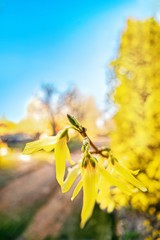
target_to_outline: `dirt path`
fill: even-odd
[[[62,194],[60,187],[56,181],[55,172],[55,168],[54,164],[45,163],[40,166],[34,167],[33,172],[31,168],[29,172],[27,167],[25,172],[13,180],[6,186],[0,190],[0,214],[6,214],[10,219],[14,216],[17,218],[21,212],[28,209],[36,207],[40,204],[41,208],[38,208],[32,222],[28,228],[24,233],[27,238],[23,236],[24,240],[29,238],[27,237],[38,236],[31,238],[39,240],[43,238],[48,235],[53,235],[57,234],[63,223],[68,215],[72,210],[71,194],[70,192],[66,194]],[[80,149],[71,154],[72,160],[76,161],[80,159],[81,155]],[[43,204],[41,207],[41,202]]]
[[[48,202],[38,211],[34,217],[32,222],[23,235],[24,239],[33,239],[42,240],[46,237],[48,236],[52,236],[53,237],[57,235],[63,224],[67,218],[71,213],[73,210],[77,205],[82,203],[82,191],[72,203],[71,198],[71,191],[67,192],[69,193],[62,194],[61,190],[58,188],[50,198]]]
[[[34,204],[39,199],[43,198],[43,196],[48,195],[51,191],[55,190],[59,186],[57,183],[55,176],[55,168],[54,164],[45,163],[36,169],[34,165],[34,171],[29,171],[28,173],[28,168],[26,174],[25,173],[12,181],[7,186],[0,190],[0,211],[7,209],[17,208],[25,206],[30,206]],[[81,156],[81,152],[78,150],[71,154],[71,158],[75,161],[79,160]]]
[[[24,239],[34,239],[41,240],[48,236],[56,236],[61,228],[68,215],[70,215],[72,211],[76,206],[77,204],[81,204],[82,200],[82,191],[79,195],[72,203],[71,199],[72,193],[76,183],[72,186],[72,187],[68,193],[62,194],[61,190],[59,186],[57,188],[53,193],[45,205],[43,205],[35,215],[31,223],[24,233],[23,236]],[[71,157],[73,161],[75,161],[79,160],[81,156],[81,152],[78,150],[71,154]]]
[[[55,174],[53,166],[49,164],[46,164],[39,169],[24,175],[14,180],[0,191],[0,211],[7,209],[9,210],[18,208],[17,209],[17,210],[20,208],[32,206],[37,201],[50,193],[53,189],[57,187],[57,184],[55,178]]]
[[[15,179],[2,189],[0,191],[0,213],[5,211],[11,214],[22,211],[21,210],[30,208],[35,206],[44,199],[45,203],[37,210],[29,226],[22,235],[22,239],[26,240],[31,239],[41,240],[48,236],[56,236],[67,217],[71,213],[73,208],[78,204],[82,204],[82,193],[72,203],[70,199],[73,189],[73,187],[68,193],[62,194],[61,190],[56,180],[55,175],[55,168],[54,164],[45,163],[36,168],[35,165],[33,171],[30,169],[25,171]],[[82,151],[78,150],[71,153],[72,160],[77,162],[81,157],[81,152]],[[102,141],[97,141],[98,145],[102,143]],[[103,142],[106,140],[104,138]]]

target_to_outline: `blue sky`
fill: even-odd
[[[106,87],[106,68],[108,64],[116,55],[120,40],[121,32],[125,28],[126,19],[131,16],[142,19],[151,15],[153,10],[150,3],[145,0],[116,0],[118,1],[96,0],[24,0],[0,0],[0,116],[5,114],[8,119],[16,122],[25,116],[25,109],[33,94],[37,93],[42,83],[54,83],[60,91],[65,90],[71,84],[77,85],[82,92],[92,95],[96,98],[97,105],[103,109]]]

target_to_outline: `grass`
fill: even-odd
[[[138,239],[136,238],[140,237],[140,233],[128,231],[129,232],[127,232],[122,236],[121,240],[127,240]]]
[[[49,195],[42,198],[31,206],[25,205],[22,210],[16,211],[16,209],[15,209],[11,211],[5,211],[0,213],[0,240],[15,240],[20,236],[21,236],[26,229],[33,218],[35,214],[39,209],[39,208],[45,204],[53,193],[52,191]]]
[[[114,220],[114,215],[112,214],[107,214],[107,212],[100,210],[98,205],[96,205],[93,214],[91,218],[83,229],[80,229],[80,211],[81,209],[79,207],[73,211],[73,213],[68,217],[63,226],[61,230],[56,238],[50,237],[52,236],[48,236],[43,240],[76,240],[74,239],[83,240],[116,240],[117,238],[114,232],[115,225]]]
[[[9,215],[6,213],[1,213],[0,218],[0,239],[3,240],[8,240],[12,239],[13,240],[15,239],[22,233],[29,223],[31,218],[33,217],[35,210],[36,209],[31,208],[14,215],[16,214],[9,214]]]

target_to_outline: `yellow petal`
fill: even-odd
[[[131,191],[128,186],[123,183],[125,182],[121,182],[120,179],[117,179],[113,176],[102,166],[98,165],[98,170],[100,174],[104,177],[105,181],[109,183],[111,185],[119,188],[119,189],[127,194],[130,194],[131,192]]]
[[[108,205],[108,201],[110,190],[111,185],[107,182],[106,182],[105,178],[101,176],[99,184],[99,191],[97,197],[97,201],[100,205],[101,210],[102,209],[105,209]]]
[[[65,151],[66,153],[66,144],[62,141],[58,141],[56,144],[54,153],[55,157],[56,174],[56,178],[58,182],[62,187],[63,184],[63,180],[65,172],[65,167],[66,155]]]
[[[83,183],[82,178],[77,185],[73,193],[71,200],[73,201],[76,196],[77,196],[81,189],[83,185]]]
[[[49,145],[42,148],[47,152],[49,152],[53,150],[54,147],[55,149],[55,145],[53,146],[54,145]]]
[[[113,211],[115,207],[115,204],[112,200],[108,205],[107,212],[109,213],[113,212]]]
[[[67,144],[67,134],[69,127],[67,127],[62,130],[58,132],[57,137],[58,141],[56,142],[61,141],[63,141],[64,142],[66,146],[65,150],[66,158],[70,163],[70,164],[74,165],[72,164],[75,164],[75,162],[71,160],[70,156],[70,152]]]
[[[38,151],[42,149],[50,148],[50,151],[54,148],[57,141],[57,138],[55,137],[46,137],[46,138],[39,140],[28,143],[27,143],[23,152],[23,154],[30,154],[34,152]]]
[[[131,174],[136,175],[139,173],[140,169],[136,170],[133,170],[129,169],[125,166],[117,161],[116,162],[115,164],[117,164],[128,170]],[[113,169],[113,164],[112,167]]]
[[[94,169],[89,163],[85,169],[84,169],[82,173],[83,185],[83,205],[81,215],[81,225],[80,223],[81,228],[83,228],[88,219],[91,217],[94,207],[97,196],[98,190],[99,175],[96,169],[96,166]]]
[[[77,165],[71,168],[68,168],[68,174],[66,178],[62,187],[62,192],[64,193],[68,191],[69,190],[76,179],[77,177],[80,173],[81,172],[80,169],[79,165]]]
[[[100,196],[102,195],[103,196],[107,196],[109,194],[111,185],[109,184],[111,183],[107,182],[105,178],[101,176],[99,184],[99,192],[97,198],[97,200],[99,203],[98,199],[100,198],[101,200]]]
[[[65,137],[58,139],[57,143],[60,142],[62,143],[62,141],[65,146],[64,149],[66,158],[70,163],[70,164],[74,165],[72,164],[75,164],[75,162],[71,160],[70,153],[67,143],[67,136],[63,136]]]
[[[141,191],[146,192],[147,190],[147,188],[138,180],[131,174],[130,170],[125,167],[124,167],[117,162],[116,161],[114,166],[115,170],[121,174],[121,176],[123,176],[125,180],[132,184],[134,186],[135,186],[141,190]]]
[[[66,159],[70,160],[70,154],[67,144],[66,137],[62,137],[64,138],[59,139],[56,144],[55,147],[55,152],[54,150],[55,157],[56,173],[56,178],[58,182],[61,186],[63,185],[63,181],[65,172],[65,165]],[[70,161],[71,163],[71,160]],[[72,163],[73,165],[73,162]]]
[[[67,143],[67,140],[65,143],[65,149],[66,159],[71,163],[69,164],[73,164],[71,165],[75,164],[75,162],[71,160],[70,153]]]
[[[136,170],[132,170],[128,169],[133,175],[137,175],[139,173],[140,169]]]

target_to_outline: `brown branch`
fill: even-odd
[[[72,126],[72,128],[79,132],[83,138],[88,138],[88,139],[90,143],[90,144],[95,151],[94,152],[95,154],[99,154],[103,157],[108,158],[109,156],[109,154],[106,155],[101,152],[105,151],[105,149],[101,150],[103,149],[98,149],[97,147],[88,136],[86,132],[88,130],[82,126],[74,117],[68,114],[67,115],[68,119]]]
[[[108,158],[109,156],[109,154],[106,155],[101,152],[106,151],[104,149],[102,150],[103,149],[98,149],[97,147],[88,136],[86,132],[86,130],[83,126],[83,131],[80,131],[81,136],[85,138],[86,136],[89,140],[90,144],[95,151],[91,151],[91,153],[98,154],[99,154],[103,157]]]

